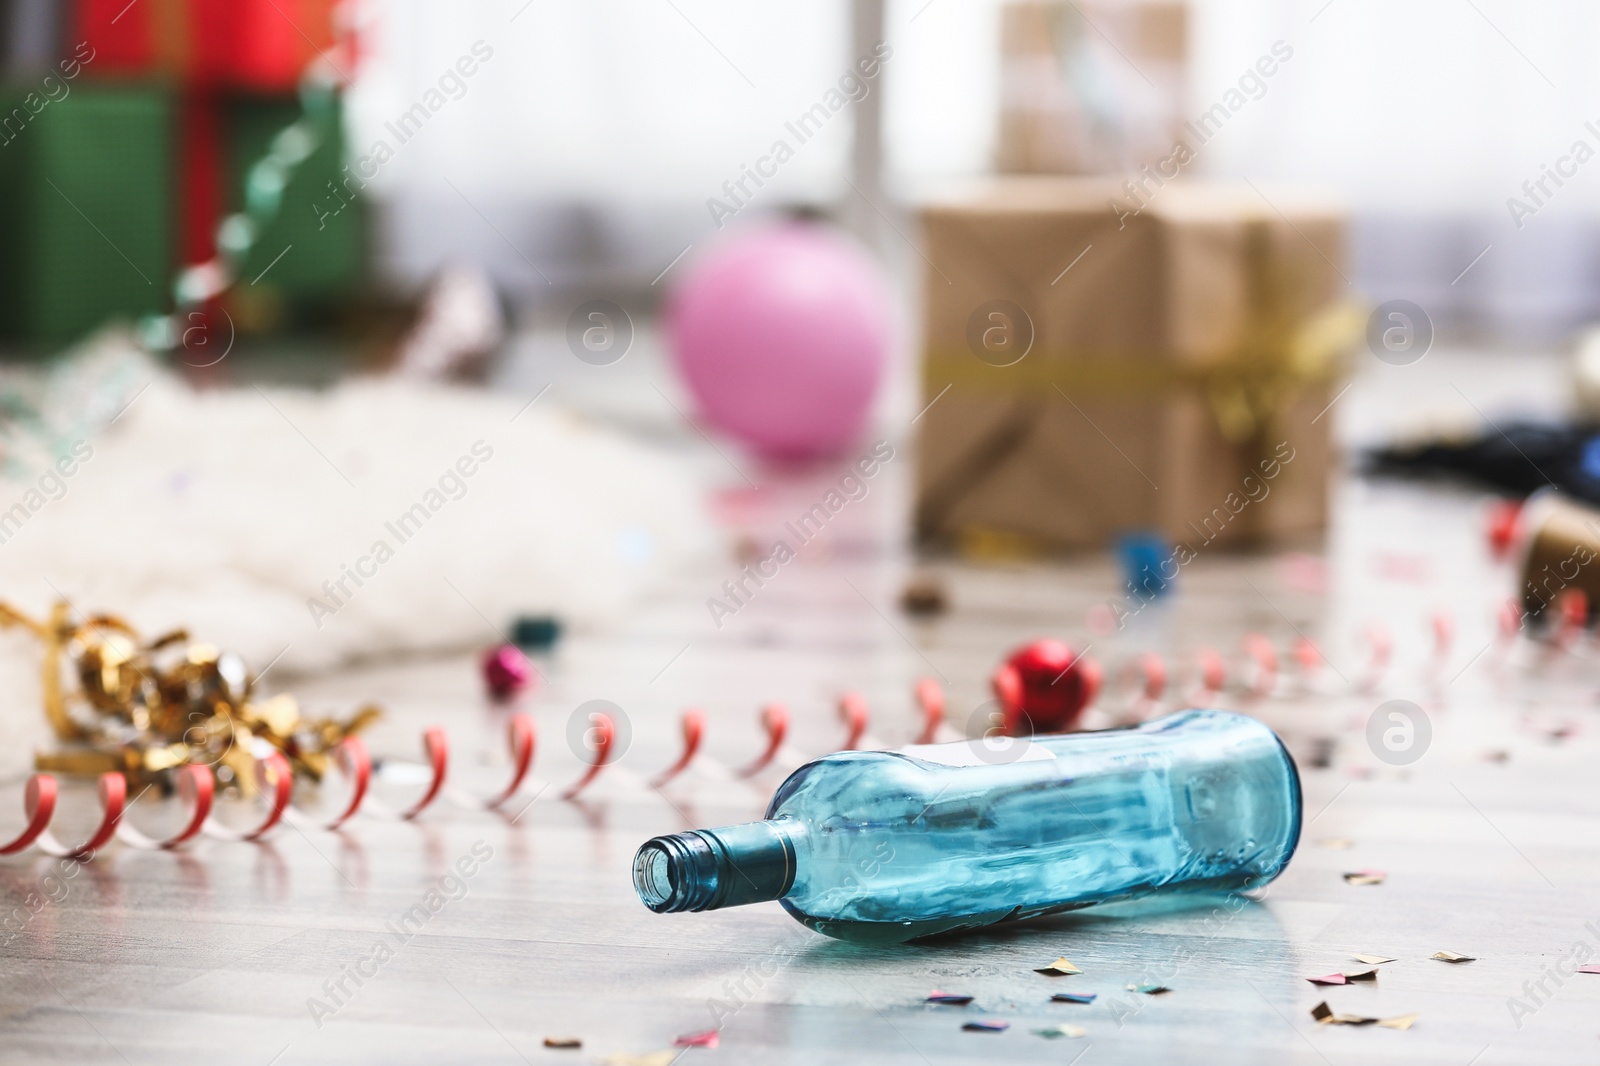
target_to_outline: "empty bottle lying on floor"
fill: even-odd
[[[659,913],[705,910],[775,900],[809,928],[843,940],[892,943],[1170,891],[1245,890],[1265,885],[1283,870],[1295,850],[1301,827],[1301,790],[1295,763],[1273,731],[1256,719],[1220,711],[1191,709],[1128,729],[1026,738],[994,738],[883,751],[841,751],[801,767],[778,788],[763,821],[656,837],[641,846],[634,863],[634,884],[645,906]]]

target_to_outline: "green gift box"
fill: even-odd
[[[321,302],[349,295],[362,279],[365,260],[365,231],[363,205],[356,197],[359,180],[346,181],[342,106],[335,105],[326,116],[316,120],[317,146],[295,169],[284,189],[279,210],[259,234],[238,271],[240,286],[267,290],[294,302]],[[230,210],[242,210],[249,169],[266,155],[275,136],[302,116],[300,104],[291,98],[241,97],[230,100],[226,113],[229,165]]]
[[[161,87],[120,85],[114,88],[65,83],[71,89],[58,99],[48,99],[39,88],[23,85],[0,87],[0,227],[0,339],[26,346],[50,347],[68,343],[114,318],[131,319],[168,309],[174,256],[173,157],[173,109],[171,93]]]

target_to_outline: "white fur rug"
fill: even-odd
[[[563,414],[549,395],[519,413],[525,402],[469,390],[380,379],[350,381],[327,393],[247,388],[202,392],[107,347],[126,343],[103,337],[88,358],[136,367],[150,382],[116,421],[99,429],[91,420],[76,441],[57,431],[54,449],[74,457],[55,465],[44,450],[24,461],[14,446],[0,492],[0,598],[42,616],[59,594],[83,611],[114,610],[151,635],[181,624],[195,637],[240,652],[257,671],[278,657],[274,672],[315,671],[360,657],[487,645],[519,612],[551,612],[580,629],[613,620],[663,575],[710,548],[714,536],[684,472],[636,443]],[[38,701],[36,652],[30,637],[0,635],[0,771],[18,770],[47,735]]]

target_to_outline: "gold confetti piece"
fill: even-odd
[[[1355,960],[1370,965],[1380,965],[1397,961],[1393,958],[1384,956],[1358,953],[1352,956]]]
[[[1370,1020],[1362,1019],[1357,1016],[1336,1014],[1325,1000],[1311,1009],[1311,1016],[1320,1024],[1362,1024]]]
[[[1343,874],[1344,881],[1353,885],[1373,885],[1382,884],[1388,875],[1385,871],[1375,870],[1362,870]]]
[[[1310,1013],[1319,1024],[1360,1026],[1371,1025],[1400,1030],[1409,1029],[1419,1018],[1421,1014],[1413,1013],[1387,1018],[1383,1018],[1337,1013],[1324,1001],[1312,1008]]]
[[[1431,959],[1453,963],[1476,961],[1475,957],[1467,956],[1449,951],[1439,951],[1430,956]]]
[[[582,1040],[572,1037],[545,1037],[542,1044],[547,1048],[560,1049],[577,1049],[582,1047]]]
[[[1317,841],[1317,846],[1333,850],[1347,850],[1353,848],[1355,842],[1349,838],[1335,837],[1323,838]]]
[[[1087,1030],[1081,1027],[1070,1025],[1058,1025],[1050,1027],[1032,1030],[1037,1035],[1050,1039],[1062,1037],[1073,1038],[1081,1038],[1087,1034]]]
[[[1060,957],[1047,967],[1036,968],[1034,972],[1049,976],[1075,975],[1084,973],[1084,971],[1077,967],[1064,957]]]

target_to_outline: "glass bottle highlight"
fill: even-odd
[[[890,943],[1133,898],[1158,891],[1247,889],[1265,884],[1281,872],[1294,852],[1302,823],[1298,769],[1276,734],[1256,719],[1220,711],[1189,710],[1131,728],[1088,733],[912,746],[898,751],[841,751],[801,767],[778,788],[763,821],[656,837],[642,845],[634,861],[634,884],[645,906],[659,913],[706,910],[777,899],[799,922],[840,939]]]

